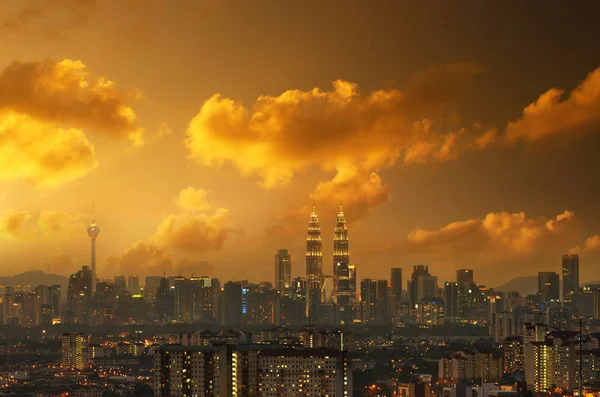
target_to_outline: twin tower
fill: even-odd
[[[351,266],[349,260],[349,248],[345,214],[341,205],[340,206],[334,231],[332,273],[333,279],[333,301],[340,306],[353,305],[356,297],[356,276],[354,266]],[[318,216],[315,205],[313,207],[308,226],[307,242],[306,249],[306,277],[310,280],[319,280],[322,286],[323,281],[326,276],[323,272],[323,259],[321,230]]]

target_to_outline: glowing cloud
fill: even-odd
[[[264,187],[270,188],[288,183],[296,172],[315,165],[329,171],[349,165],[372,171],[380,167],[393,165],[401,153],[425,140],[439,152],[437,156],[418,156],[421,161],[435,159],[443,161],[451,159],[462,149],[455,132],[449,135],[441,125],[414,115],[432,106],[450,102],[460,85],[452,84],[440,85],[440,92],[417,78],[406,94],[396,89],[383,89],[364,94],[359,93],[357,84],[341,80],[333,81],[333,91],[325,91],[315,88],[309,91],[289,90],[278,96],[260,96],[250,108],[245,107],[242,103],[216,95],[207,100],[188,126],[186,144],[192,157],[205,165],[220,165],[226,162],[234,164],[244,176],[257,175]],[[434,74],[450,80],[460,80],[477,73],[478,69],[469,64],[458,64],[453,67],[436,69]]]
[[[597,68],[586,77],[570,94],[567,99],[561,100],[564,94],[564,90],[553,88],[542,94],[537,100],[526,107],[523,111],[523,116],[519,120],[509,123],[506,132],[506,141],[511,142],[519,141],[534,142],[555,135],[571,134],[579,132],[586,132],[591,129],[600,127],[600,68]]]
[[[82,231],[84,226],[79,216],[62,212],[50,211],[43,211],[35,213],[31,213],[27,211],[19,211],[13,210],[0,218],[0,237],[23,240],[27,240],[45,238],[53,238],[53,239],[71,236],[76,233]]]
[[[139,145],[142,141],[142,130],[138,124],[137,116],[129,105],[137,98],[138,94],[121,90],[112,82],[102,78],[90,79],[81,61],[64,60],[57,63],[50,61],[23,63],[15,62],[0,72],[0,179],[27,179],[39,185],[57,185],[83,176],[97,165],[94,146],[83,133],[102,134],[117,138],[127,138]]]

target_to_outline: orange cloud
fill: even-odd
[[[568,253],[589,254],[596,254],[600,253],[600,235],[594,235],[587,238],[583,245],[572,248]]]
[[[200,253],[204,253],[208,251],[220,249],[232,231],[228,226],[228,209],[219,208],[213,215],[197,214],[192,215],[188,214],[182,214],[170,215],[158,226],[155,237],[165,248],[177,249],[185,252]]]
[[[442,125],[415,116],[417,112],[442,102],[448,102],[459,85],[451,84],[439,88],[444,94],[434,95],[435,90],[418,78],[406,94],[396,89],[383,89],[364,94],[359,93],[357,84],[341,80],[334,81],[332,91],[325,91],[315,88],[309,91],[289,90],[278,96],[260,96],[250,109],[241,103],[216,95],[207,100],[188,126],[186,144],[193,158],[206,165],[220,165],[226,162],[234,164],[243,175],[257,175],[263,186],[270,188],[288,183],[296,172],[314,165],[329,171],[346,164],[370,170],[391,166],[402,153],[425,138],[429,141],[439,141],[439,160],[451,159],[450,149],[458,151],[453,145]],[[457,75],[463,80],[473,66],[456,66],[435,72],[451,80]],[[426,131],[421,127],[427,123]],[[412,97],[419,100],[412,103]]]
[[[551,242],[561,238],[567,241],[571,238],[571,232],[579,227],[572,212],[566,211],[551,219],[541,217],[536,219],[528,218],[524,212],[510,214],[506,212],[492,213],[487,214],[483,219],[473,219],[452,223],[438,230],[426,230],[419,228],[415,229],[408,234],[405,245],[411,251],[443,256],[447,254],[454,255],[463,253],[463,251],[478,252],[493,250],[500,256],[517,255],[527,255],[532,253],[542,244]]]
[[[217,207],[211,216],[204,213],[214,206],[207,201],[208,192],[202,189],[196,189],[189,187],[180,191],[177,201],[184,211],[167,216],[158,226],[153,236],[145,240],[141,240],[136,242],[122,254],[109,257],[107,263],[109,268],[123,269],[121,272],[149,275],[161,274],[164,270],[171,274],[182,270],[203,271],[209,270],[208,264],[194,256],[221,249],[232,233],[236,232],[229,226],[229,215],[227,209]]]
[[[80,232],[85,229],[83,224],[79,216],[62,212],[50,211],[43,211],[35,213],[31,213],[27,211],[12,211],[0,218],[0,237],[24,240],[44,238],[56,238],[67,237]]]
[[[49,123],[39,121],[29,116],[11,111],[0,111],[0,179],[10,180],[24,178],[40,185],[57,185],[83,176],[97,165],[94,146],[87,139],[83,132],[78,129],[65,129],[57,127]]]
[[[475,134],[464,128],[448,131],[444,124],[456,114],[454,106],[471,79],[482,71],[481,67],[469,63],[432,66],[409,81],[405,92],[392,88],[381,89],[366,93],[360,93],[356,83],[340,80],[334,81],[332,91],[324,91],[318,88],[307,91],[289,90],[278,96],[261,95],[249,108],[237,101],[216,94],[204,103],[199,112],[188,125],[186,142],[191,158],[207,166],[233,165],[245,176],[257,176],[262,187],[271,188],[288,184],[298,172],[311,168],[318,168],[327,172],[336,171],[332,180],[320,182],[315,190],[317,199],[328,203],[333,200],[343,203],[352,220],[371,212],[374,207],[388,200],[390,188],[381,178],[381,169],[392,167],[400,157],[408,164],[454,160],[463,151],[477,150],[487,145],[473,140],[489,140],[489,133]],[[278,229],[279,219],[268,227]],[[431,114],[445,121],[433,121]]]
[[[141,143],[143,131],[139,125],[137,116],[130,106],[140,95],[136,92],[126,91],[118,88],[114,82],[102,78],[90,79],[90,75],[81,61],[66,59],[59,62],[46,61],[22,63],[14,62],[0,72],[0,109],[8,109],[47,122],[68,125],[77,128],[87,129],[115,137],[127,137],[137,143]]]
[[[212,272],[212,266],[205,262],[201,261],[190,261],[179,259],[175,259],[172,254],[166,249],[144,241],[137,241],[121,255],[109,257],[107,261],[107,267],[111,270],[112,274],[116,272],[123,274],[152,275],[157,275],[165,273],[171,275],[189,271],[197,275],[206,274]]]
[[[57,63],[50,61],[22,63],[14,62],[0,72],[0,179],[27,179],[39,185],[57,185],[81,177],[97,166],[94,147],[84,132],[94,134],[102,134],[118,138],[127,138],[138,144],[142,144],[142,130],[139,126],[137,117],[130,105],[138,97],[137,93],[121,90],[111,81],[101,78],[91,79],[82,62],[67,59]]]
[[[339,166],[335,177],[331,181],[319,183],[314,194],[315,199],[320,203],[325,203],[325,207],[333,207],[337,208],[337,204],[343,204],[344,211],[349,221],[353,221],[362,217],[370,213],[375,207],[388,200],[390,195],[390,186],[382,182],[381,178],[377,173],[361,170],[355,167],[343,167]],[[305,218],[310,212],[310,209],[306,207],[301,212]]]
[[[506,130],[506,140],[511,143],[518,141],[534,142],[550,136],[576,133],[600,127],[600,67],[592,72],[569,94],[568,98],[562,100],[564,90],[553,88],[542,94],[536,101],[525,108],[522,116],[519,120],[509,123]]]

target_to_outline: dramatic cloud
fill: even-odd
[[[12,211],[0,218],[0,237],[26,240],[40,238],[57,238],[70,236],[84,229],[84,225],[79,216],[62,212],[50,211],[43,211],[36,213],[31,213],[27,211]]]
[[[107,266],[112,273],[146,275],[157,275],[165,273],[168,275],[173,275],[184,271],[186,272],[190,271],[196,275],[200,275],[208,273],[212,270],[211,266],[205,262],[199,261],[198,262],[174,259],[171,253],[166,249],[144,241],[137,241],[121,255],[113,256],[107,259]]]
[[[209,99],[189,124],[186,143],[193,158],[207,165],[220,164],[227,161],[235,164],[244,175],[258,175],[266,188],[288,183],[296,172],[311,166],[319,166],[329,171],[346,164],[372,170],[379,167],[392,165],[400,154],[425,139],[442,153],[450,145],[445,130],[430,120],[415,120],[410,111],[412,105],[409,98],[396,89],[377,90],[365,95],[359,93],[357,84],[340,80],[333,82],[334,91],[324,92],[317,88],[310,91],[290,90],[277,97],[260,96],[250,110],[238,102],[216,95]],[[443,153],[437,159],[446,160],[452,157]]]
[[[289,90],[278,96],[260,96],[249,109],[241,103],[217,94],[207,100],[188,126],[186,144],[192,158],[206,165],[232,164],[245,176],[257,176],[263,188],[271,188],[289,183],[296,173],[311,168],[319,168],[327,172],[335,171],[333,180],[319,183],[315,190],[317,199],[342,201],[352,219],[366,214],[389,198],[389,186],[381,180],[380,169],[392,167],[400,157],[407,164],[454,160],[464,150],[478,150],[486,146],[485,139],[489,140],[489,132],[460,128],[453,130],[446,127],[446,120],[456,117],[455,103],[473,77],[482,72],[481,67],[471,64],[452,64],[431,67],[410,80],[405,93],[393,87],[360,94],[357,84],[341,80],[334,81],[331,92],[315,88],[309,91]],[[428,116],[435,116],[444,121],[435,121]]]
[[[38,121],[26,115],[15,113],[11,111],[0,111],[0,179],[12,180],[24,178],[40,185],[55,185],[78,178],[84,175],[97,164],[93,145],[89,142],[82,131],[78,129],[62,129],[48,123]]]
[[[114,82],[102,78],[92,79],[81,61],[67,59],[56,63],[49,60],[25,63],[15,62],[0,72],[0,109],[9,109],[45,121],[85,129],[115,137],[127,137],[137,143],[141,143],[142,133],[136,114],[130,106],[140,95],[136,92],[129,92],[118,88]]]
[[[600,254],[600,235],[594,235],[587,238],[583,245],[572,248],[569,252],[574,253],[586,255],[589,254],[591,255]]]
[[[237,232],[230,227],[229,221],[228,210],[223,208],[215,208],[213,214],[208,216],[205,212],[215,207],[207,201],[208,191],[189,187],[180,191],[177,202],[185,211],[169,215],[161,222],[153,236],[146,240],[137,241],[122,254],[110,257],[107,262],[109,268],[123,269],[122,272],[132,272],[134,268],[136,274],[149,275],[161,274],[164,270],[169,274],[173,274],[183,270],[201,273],[210,270],[206,262],[199,260],[196,256],[221,249],[231,234]]]
[[[228,226],[228,210],[220,208],[212,215],[198,214],[193,215],[185,214],[170,215],[158,226],[155,237],[159,241],[167,248],[176,249],[186,252],[197,253],[204,253],[208,251],[220,249],[232,230]]]
[[[522,141],[533,142],[554,135],[572,134],[600,128],[600,67],[589,74],[570,94],[567,99],[563,100],[564,90],[553,88],[544,93],[533,103],[529,105],[524,109],[522,118],[509,124],[506,130],[506,138],[508,142]]]
[[[97,165],[94,147],[84,133],[101,134],[117,138],[127,138],[136,143],[141,143],[142,131],[138,124],[137,116],[129,105],[136,99],[138,94],[121,90],[112,82],[102,78],[91,79],[80,61],[65,60],[57,63],[49,61],[24,63],[15,62],[0,72],[0,179],[27,179],[39,185],[57,185],[83,176]]]
[[[390,187],[382,182],[381,178],[377,173],[361,171],[355,167],[339,167],[336,175],[331,181],[318,183],[314,196],[319,203],[332,204],[343,204],[345,213],[349,221],[353,221],[370,213],[373,208],[388,200],[390,193]],[[306,207],[306,211],[302,211],[305,217],[310,213]]]
[[[559,258],[581,239],[582,224],[571,211],[565,211],[552,218],[540,217],[530,219],[524,212],[514,213],[503,212],[491,213],[482,218],[475,218],[451,223],[439,229],[428,230],[421,228],[414,229],[403,239],[396,243],[389,244],[380,251],[388,254],[393,252],[407,262],[428,264],[435,267],[435,273],[443,279],[453,279],[455,270],[466,266],[476,269],[478,281],[494,286],[512,277],[517,270],[521,274],[536,274],[540,268],[554,269],[559,266]],[[372,254],[377,254],[377,250],[373,250]]]
[[[536,219],[528,218],[524,212],[511,214],[506,212],[492,213],[488,214],[482,219],[473,219],[452,223],[438,230],[424,230],[419,228],[415,229],[408,234],[405,246],[411,250],[433,255],[437,253],[448,254],[460,254],[464,249],[471,252],[495,250],[504,255],[529,255],[542,245],[562,239],[569,238],[571,233],[577,226],[572,212],[566,211],[551,219],[541,217]]]

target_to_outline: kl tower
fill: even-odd
[[[87,229],[87,233],[91,240],[91,265],[92,287],[92,298],[96,290],[96,256],[95,247],[96,239],[99,233],[99,229],[95,222],[95,219],[93,219]]]

